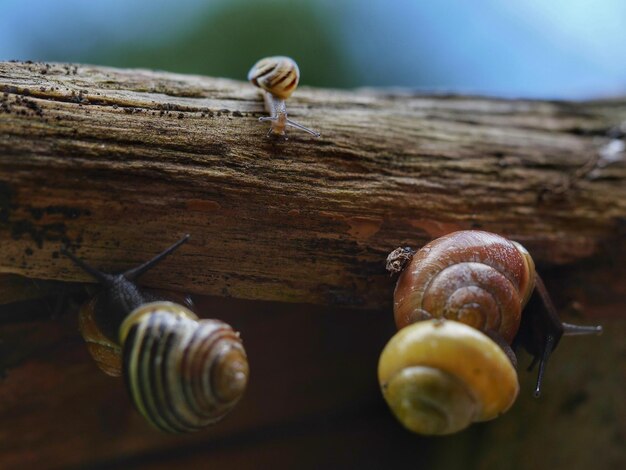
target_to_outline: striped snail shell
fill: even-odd
[[[256,86],[265,90],[277,97],[283,100],[288,99],[296,88],[300,78],[300,72],[298,66],[294,60],[285,56],[272,56],[260,60],[253,65],[248,74],[248,80]]]
[[[498,235],[481,231],[458,231],[434,240],[415,253],[399,275],[394,294],[394,315],[398,328],[429,318],[444,318],[459,321],[482,331],[498,335],[509,345],[518,331],[522,310],[535,285],[535,273],[534,262],[528,253],[521,245]],[[406,250],[394,251],[387,260],[388,267],[397,269],[398,258],[406,257]]]
[[[245,391],[249,372],[246,354],[238,334],[227,324],[218,320],[200,320],[186,305],[158,299],[153,293],[139,288],[133,281],[188,240],[187,236],[151,260],[122,274],[114,275],[103,273],[91,267],[66,250],[62,251],[76,264],[97,279],[103,287],[102,291],[82,308],[79,319],[81,332],[98,366],[109,375],[123,375],[131,398],[137,410],[154,426],[166,432],[187,432],[199,430],[220,420],[233,408]]]
[[[162,301],[144,304],[133,311],[123,323],[120,329],[120,341],[123,345],[123,368],[125,381],[136,407],[145,418],[161,430],[172,432],[187,432],[199,430],[218,421],[229,412],[243,394],[247,384],[248,366],[246,355],[238,335],[228,324],[218,320],[199,320],[193,312],[177,304]]]
[[[79,312],[79,330],[86,343],[89,352],[98,367],[106,374],[113,377],[122,377],[122,343],[115,328],[111,329],[109,326],[111,322],[107,321],[107,316],[101,309],[105,291],[98,295],[94,296],[81,306]],[[165,290],[154,291],[146,290],[142,292],[146,298],[153,299],[162,298],[180,305],[189,310],[193,310],[194,306],[193,302],[189,296],[176,292]],[[103,332],[109,330],[110,337]]]
[[[474,422],[491,420],[509,409],[516,399],[519,389],[515,368],[501,348],[479,331],[456,321],[429,320],[412,324],[400,330],[386,345],[380,357],[378,371],[382,393],[395,416],[407,429],[420,434],[437,435],[450,434],[461,430]]]

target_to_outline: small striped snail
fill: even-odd
[[[74,263],[95,278],[102,286],[102,291],[81,309],[80,318],[81,332],[98,366],[107,374],[116,376],[123,375],[128,391],[137,410],[152,424],[163,431],[176,433],[196,431],[215,423],[225,416],[240,399],[247,385],[249,370],[246,354],[238,334],[226,323],[213,319],[201,320],[190,310],[191,302],[185,301],[186,305],[163,300],[137,286],[135,280],[188,240],[188,235],[146,263],[118,275],[102,273],[88,265],[67,250],[62,250]]]
[[[252,66],[248,74],[248,80],[253,84],[261,89],[264,97],[265,107],[270,116],[259,118],[259,121],[268,121],[272,123],[267,136],[273,133],[280,136],[285,136],[285,127],[290,126],[305,131],[319,138],[319,133],[289,119],[287,114],[285,102],[297,87],[300,76],[299,68],[293,59],[283,56],[272,56],[260,60]]]
[[[498,235],[481,231],[458,231],[434,240],[416,252],[408,248],[398,248],[387,257],[387,269],[393,273],[400,273],[394,293],[394,316],[399,331],[386,346],[379,363],[379,378],[384,396],[395,415],[409,430],[424,434],[449,434],[459,431],[473,422],[492,419],[508,410],[517,396],[518,382],[515,372],[516,360],[513,347],[521,346],[534,356],[533,365],[540,363],[535,396],[539,396],[547,360],[563,335],[600,334],[603,328],[573,325],[561,322],[540,277],[536,274],[533,259],[523,246]],[[535,289],[546,307],[542,315],[531,312],[523,316],[521,312]],[[479,344],[484,352],[482,356],[475,351]],[[492,393],[485,393],[484,387],[489,387]]]

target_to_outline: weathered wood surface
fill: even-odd
[[[264,114],[257,90],[249,84],[221,79],[137,70],[35,63],[0,63],[0,271],[44,279],[84,282],[87,278],[58,253],[66,242],[91,264],[113,271],[122,270],[153,255],[185,233],[193,235],[190,243],[144,279],[146,284],[212,295],[376,308],[388,305],[391,285],[382,267],[387,252],[399,245],[419,246],[433,238],[456,229],[481,228],[510,236],[525,244],[541,266],[569,263],[573,271],[583,269],[581,262],[591,258],[605,270],[626,260],[626,161],[624,147],[626,99],[579,103],[497,100],[471,97],[431,96],[366,91],[298,90],[287,105],[295,119],[322,132],[320,139],[292,130],[287,142],[265,139],[267,125],[256,120]]]

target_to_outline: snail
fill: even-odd
[[[412,324],[400,330],[385,347],[380,357],[378,372],[383,394],[393,412],[401,423],[413,432],[432,435],[449,434],[462,430],[472,422],[490,420],[509,409],[515,401],[519,388],[516,371],[508,357],[498,345],[481,332],[460,322],[441,320],[429,320]]]
[[[135,280],[188,240],[188,235],[147,262],[118,275],[106,274],[95,269],[65,249],[61,251],[102,285],[102,291],[81,308],[80,319],[81,332],[98,366],[109,375],[123,375],[128,391],[137,410],[152,424],[163,431],[176,433],[196,431],[217,422],[231,410],[241,397],[247,385],[249,370],[246,354],[238,334],[226,323],[215,319],[201,320],[192,312],[190,300],[179,303],[163,300],[137,286]]]
[[[293,59],[283,56],[272,56],[260,60],[252,66],[248,74],[248,80],[253,84],[261,89],[264,97],[265,107],[270,116],[262,117],[258,121],[268,121],[272,123],[267,135],[275,134],[281,136],[285,136],[285,127],[290,126],[307,132],[318,138],[321,134],[289,119],[287,114],[285,102],[291,95],[298,85],[300,74],[299,68]]]
[[[534,394],[539,397],[546,364],[550,355],[563,335],[600,334],[602,327],[579,326],[561,322],[544,285],[537,273],[531,256],[522,245],[495,234],[481,231],[458,231],[434,240],[416,252],[408,248],[398,248],[387,257],[387,269],[392,273],[400,273],[394,293],[394,318],[401,335],[405,329],[422,328],[421,323],[429,323],[435,319],[446,324],[464,324],[481,333],[485,340],[498,346],[508,359],[511,367],[517,366],[513,347],[521,346],[534,356],[532,367],[539,361],[539,370]],[[531,311],[524,317],[522,311],[535,289],[545,305],[545,312],[541,316]],[[513,402],[508,402],[495,413],[487,416],[476,414],[464,424],[492,418],[507,410]],[[463,367],[472,368],[472,364],[466,361],[463,353],[451,353],[447,351],[440,353],[442,357],[463,358]],[[379,373],[383,393],[388,399],[389,378]],[[436,433],[457,432],[459,426],[452,426]],[[504,366],[497,360],[493,367],[494,373]],[[449,342],[445,347],[462,347]],[[420,332],[423,341],[428,335]],[[464,341],[459,332],[459,344]],[[392,408],[398,405],[388,401]],[[492,382],[498,390],[498,382]],[[414,393],[420,393],[415,385]]]

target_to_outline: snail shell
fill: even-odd
[[[507,411],[515,401],[519,390],[517,374],[509,359],[499,346],[480,331],[455,321],[431,320],[413,324],[399,331],[386,345],[379,359],[378,375],[383,395],[395,416],[406,428],[416,433],[434,435],[450,434],[462,430],[473,422],[490,420]]]
[[[169,432],[187,432],[199,430],[218,421],[228,413],[241,397],[246,387],[249,370],[246,355],[238,335],[229,325],[218,320],[201,320],[190,310],[170,302],[160,301],[145,304],[134,310],[124,321],[120,329],[120,341],[123,345],[123,365],[124,377],[131,396],[137,409],[147,420],[160,429]]]
[[[117,343],[106,336],[102,331],[97,323],[95,315],[95,306],[97,297],[93,297],[87,302],[82,305],[79,312],[79,330],[87,345],[88,351],[100,369],[109,376],[118,377],[122,375],[121,346]]]
[[[285,56],[272,56],[260,60],[252,66],[248,74],[248,80],[257,86],[283,100],[289,98],[298,85],[300,74],[299,68],[294,60]]]
[[[481,231],[458,231],[434,240],[415,253],[400,275],[394,293],[394,315],[398,328],[402,328],[414,322],[432,318],[444,318],[459,321],[482,331],[496,333],[509,345],[518,331],[522,310],[533,290],[535,282],[534,262],[526,250],[519,244],[498,235]],[[391,253],[388,264],[394,263]],[[404,249],[400,255],[406,254]]]

